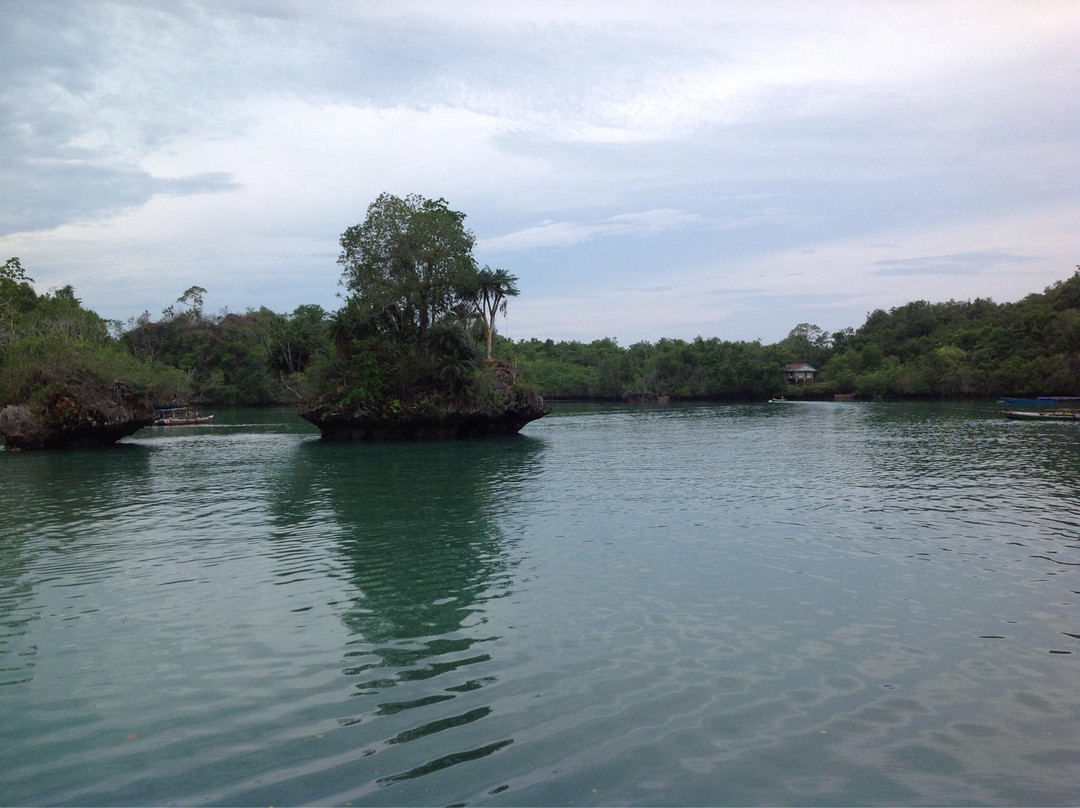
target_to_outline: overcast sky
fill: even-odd
[[[780,340],[797,324],[810,321],[829,331],[861,325],[868,312],[918,299],[1017,299],[1071,275],[1080,257],[1080,2],[648,2],[288,2],[281,0],[114,2],[0,0],[0,259],[18,255],[40,293],[70,283],[87,307],[122,321],[148,310],[155,316],[193,284],[204,286],[208,311],[339,305],[338,238],[382,191],[446,199],[475,234],[477,261],[517,274],[521,292],[498,327],[509,337],[590,340],[610,335],[624,345],[664,337]]]

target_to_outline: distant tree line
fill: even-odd
[[[641,342],[622,349],[611,338],[586,343],[531,340],[498,340],[497,355],[518,365],[523,377],[548,397],[617,399],[642,390],[683,399],[754,400],[777,395],[827,397],[839,393],[868,398],[948,398],[1051,394],[1080,396],[1080,267],[1071,277],[1016,303],[997,304],[989,299],[935,303],[916,301],[888,310],[874,310],[860,328],[829,333],[810,323],[799,324],[782,341],[770,345],[699,338],[692,340],[662,339],[655,343]],[[789,389],[780,372],[785,364],[805,361],[818,370],[817,382],[804,388]]]
[[[443,201],[383,196],[369,210],[369,219],[342,235],[346,305],[333,314],[316,305],[302,305],[286,315],[262,308],[241,313],[205,314],[203,287],[191,287],[156,320],[147,312],[126,324],[105,321],[81,305],[70,286],[38,296],[17,258],[0,268],[0,406],[36,394],[65,376],[89,372],[133,379],[156,390],[160,398],[228,405],[293,404],[332,383],[356,399],[441,385],[458,390],[474,384],[486,351],[514,367],[521,382],[549,398],[618,399],[645,390],[677,399],[759,400],[777,395],[827,397],[840,392],[867,398],[948,398],[1047,394],[1080,395],[1080,272],[1018,302],[998,304],[989,299],[935,303],[920,301],[870,313],[861,327],[830,333],[804,322],[775,344],[706,338],[661,340],[620,347],[612,338],[593,341],[511,340],[495,334],[495,311],[517,292],[516,279],[502,270],[480,269],[452,258],[471,248],[471,235]],[[817,383],[797,389],[787,387],[780,370],[792,362],[806,362],[818,369]],[[389,284],[379,262],[405,262],[414,273]],[[385,235],[394,229],[410,234],[410,225],[423,231],[392,245]]]

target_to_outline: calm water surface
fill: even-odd
[[[329,445],[288,411],[224,411],[212,428],[147,429],[113,451],[0,455],[0,802],[6,805],[371,805],[1076,804],[1080,797],[1080,427],[1066,423],[1013,423],[980,405],[794,404],[627,408],[564,405],[514,439],[451,444]]]

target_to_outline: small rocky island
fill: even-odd
[[[156,402],[187,393],[187,377],[182,371],[138,359],[111,338],[106,321],[81,305],[70,285],[38,296],[18,258],[9,258],[0,268],[0,431],[7,452],[34,450],[99,447],[111,445],[153,422]]]
[[[463,438],[513,434],[550,411],[540,395],[522,386],[512,365],[492,358],[496,313],[505,312],[507,299],[518,295],[515,277],[500,269],[478,268],[471,254],[475,238],[463,225],[464,214],[449,209],[445,200],[383,194],[370,205],[364,222],[347,229],[341,238],[342,283],[350,294],[333,320],[334,352],[310,374],[310,393],[300,407],[300,415],[318,427],[325,439],[372,441]]]
[[[153,423],[155,410],[144,397],[125,389],[120,385],[114,385],[111,391],[98,386],[53,393],[44,401],[6,406],[0,410],[0,432],[4,437],[7,451],[104,447],[114,443]]]
[[[549,413],[550,409],[537,393],[521,390],[515,383],[515,374],[510,364],[493,362],[482,371],[488,375],[492,394],[481,401],[474,397],[460,396],[447,400],[436,394],[405,402],[395,398],[375,406],[352,408],[331,399],[307,403],[300,411],[301,416],[319,428],[325,440],[387,441],[466,438],[517,434],[523,426]]]

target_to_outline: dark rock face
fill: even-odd
[[[153,423],[153,411],[150,405],[140,397],[117,390],[111,393],[79,398],[63,393],[55,395],[44,405],[21,404],[8,406],[0,410],[0,432],[5,438],[7,451],[103,447],[111,444]]]
[[[325,440],[379,441],[449,439],[517,434],[523,426],[548,414],[550,410],[538,395],[534,400],[515,403],[501,412],[493,413],[477,408],[446,409],[436,413],[419,412],[385,416],[364,411],[354,413],[301,411],[299,415],[319,427]]]
[[[299,414],[320,429],[323,439],[330,440],[378,441],[450,439],[514,435],[529,422],[539,419],[551,411],[540,395],[516,390],[513,385],[514,371],[502,363],[496,363],[492,371],[496,383],[494,396],[484,403],[465,400],[433,406],[413,406],[406,402],[391,410],[384,406],[369,409],[353,410],[338,408],[324,401],[301,407]]]

